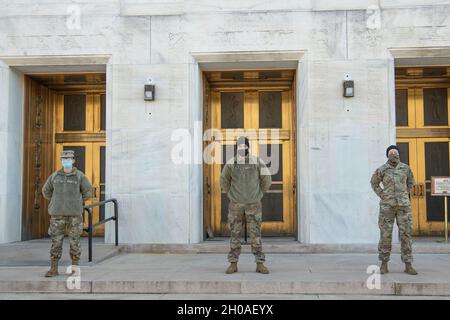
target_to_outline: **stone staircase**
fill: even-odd
[[[24,243],[21,251],[20,243],[14,244],[16,257],[12,257],[12,245],[6,251],[0,247],[0,259],[9,258],[9,263],[0,263],[0,293],[43,293],[128,294],[232,294],[255,295],[267,294],[312,295],[370,295],[382,297],[403,296],[450,296],[450,255],[449,244],[432,241],[415,242],[414,247],[415,265],[419,272],[419,276],[410,276],[403,273],[403,265],[400,260],[398,245],[394,245],[389,274],[381,276],[373,275],[369,269],[378,264],[376,244],[346,245],[306,245],[293,241],[266,241],[264,247],[267,257],[267,265],[271,272],[268,276],[255,273],[255,267],[249,245],[244,245],[239,265],[239,273],[228,275],[224,274],[227,264],[228,242],[218,240],[192,245],[142,244],[126,244],[116,248],[100,248],[99,242],[94,250],[94,263],[84,263],[81,268],[82,272],[79,289],[69,289],[67,283],[68,276],[63,273],[70,262],[66,260],[61,262],[60,271],[61,275],[54,278],[44,278],[43,275],[48,267],[48,263],[34,263],[32,258],[38,256],[44,262],[44,258],[37,254],[29,256],[33,246],[29,243]],[[40,243],[39,248],[47,255],[48,243]],[[376,279],[380,280],[379,287],[376,287]],[[65,247],[65,255],[69,255]]]

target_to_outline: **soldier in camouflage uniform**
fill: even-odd
[[[83,221],[82,217],[83,211],[83,202],[92,197],[92,186],[88,179],[83,173],[73,166],[75,161],[74,156],[74,151],[70,150],[65,150],[61,155],[62,169],[55,172],[49,177],[43,187],[42,193],[46,199],[50,200],[48,211],[51,216],[50,221],[49,234],[52,240],[52,244],[50,252],[51,262],[51,267],[45,276],[50,277],[58,275],[58,262],[62,254],[62,246],[66,228],[68,229],[68,233],[70,245],[70,255],[72,262],[72,269],[75,273],[78,267],[81,254],[80,236],[82,232]]]
[[[390,258],[393,226],[395,219],[399,230],[399,235],[401,243],[401,258],[405,265],[405,272],[412,275],[416,275],[417,273],[412,266],[412,243],[411,239],[412,217],[410,202],[409,193],[415,183],[412,171],[409,166],[401,162],[399,156],[399,150],[394,144],[386,149],[387,162],[376,170],[371,179],[371,185],[373,190],[380,198],[379,226],[380,230],[380,239],[378,248],[379,254],[379,259],[381,262],[380,273],[384,274],[388,272],[388,262]],[[384,188],[379,187],[381,182]]]
[[[221,174],[220,181],[221,187],[227,194],[230,200],[229,205],[228,220],[231,232],[230,239],[230,251],[228,255],[229,266],[225,273],[232,273],[237,272],[237,264],[241,250],[241,235],[243,220],[246,219],[250,235],[252,251],[255,257],[255,261],[257,265],[256,272],[265,274],[269,273],[268,269],[264,266],[265,256],[262,250],[261,232],[262,212],[261,198],[263,197],[263,193],[269,189],[272,181],[270,172],[262,160],[249,154],[249,140],[245,137],[240,137],[237,141],[237,155],[225,164]]]

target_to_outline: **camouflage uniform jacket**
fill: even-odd
[[[413,173],[408,165],[400,162],[394,168],[388,161],[374,172],[371,179],[371,186],[375,193],[381,198],[380,205],[399,206],[410,206],[409,193],[415,183]],[[382,181],[383,188],[379,187]]]
[[[259,157],[248,155],[243,163],[238,163],[236,156],[229,160],[225,165],[222,171],[220,179],[220,183],[222,190],[226,192],[230,200],[238,203],[245,204],[257,202],[263,197],[263,193],[269,190],[272,182],[270,171]]]
[[[67,174],[62,169],[53,173],[48,179],[44,185],[42,191],[44,197],[50,201],[48,211],[50,215],[75,216],[81,216],[83,212],[83,201],[85,201],[92,197],[92,186],[85,174],[74,167],[72,172]]]

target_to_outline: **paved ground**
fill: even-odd
[[[309,295],[287,294],[68,294],[60,293],[48,294],[36,293],[32,294],[28,293],[0,293],[0,300],[203,300],[293,300],[418,300],[450,300],[450,297],[444,296],[406,296],[364,295]]]
[[[229,250],[229,238],[218,238],[198,244],[185,245],[175,244],[121,244],[117,247],[111,244],[105,244],[102,238],[93,238],[93,263],[88,262],[87,238],[82,238],[82,249],[81,265],[91,265],[105,260],[121,253],[166,253],[183,254],[206,253],[218,253],[227,254]],[[265,253],[296,253],[300,254],[313,253],[325,254],[334,253],[366,253],[377,254],[377,244],[302,244],[292,239],[284,238],[267,238],[263,239]],[[0,266],[47,266],[49,262],[49,250],[51,243],[49,238],[37,240],[0,244]],[[441,242],[439,238],[414,238],[414,253],[429,253],[450,254],[450,244]],[[70,264],[68,239],[65,237],[62,264]],[[400,253],[400,248],[398,243],[393,243],[393,253]],[[243,245],[243,253],[251,253],[249,245]]]
[[[67,276],[63,275],[49,279],[42,277],[48,267],[41,266],[0,267],[0,293],[18,292],[29,293],[60,293],[64,292],[75,293],[134,294],[138,293],[151,294],[291,294],[332,295],[348,294],[365,295],[423,295],[450,296],[450,254],[416,254],[416,267],[420,273],[414,277],[403,273],[403,266],[397,253],[393,257],[389,274],[380,277],[380,289],[369,290],[366,283],[369,276],[366,269],[377,262],[377,258],[372,254],[267,254],[267,264],[271,271],[270,275],[262,275],[254,272],[255,267],[251,254],[243,254],[237,274],[225,275],[226,257],[222,254],[123,254],[94,265],[82,267],[80,290],[68,290],[66,284]],[[67,265],[63,265],[60,269],[61,274]]]
[[[180,253],[176,254],[150,253],[132,253],[97,242],[94,252],[97,263],[82,265],[80,289],[68,289],[67,283],[68,276],[63,273],[70,262],[66,260],[61,263],[60,276],[53,278],[42,277],[48,268],[47,256],[49,243],[41,242],[16,244],[0,247],[0,299],[356,299],[380,299],[417,298],[450,299],[450,253],[416,253],[414,265],[420,273],[416,277],[404,274],[399,254],[393,254],[389,274],[381,276],[373,276],[366,268],[378,264],[377,255],[373,253],[336,253],[276,253],[276,248],[267,254],[267,265],[272,272],[268,275],[254,273],[255,266],[252,255],[248,253],[242,253],[238,273],[230,275],[223,273],[227,266],[226,253]],[[380,280],[378,288],[368,289],[367,282],[370,276],[370,283],[375,284]],[[447,249],[439,244],[439,252]],[[68,255],[66,247],[64,255]],[[428,247],[427,252],[433,249]],[[33,245],[36,249],[33,253]]]
[[[42,239],[4,244],[0,244],[0,267],[7,266],[49,266],[49,251],[51,244],[51,240],[47,238]],[[110,244],[105,244],[103,238],[93,238],[93,251],[94,263],[108,258],[117,254],[120,248]],[[93,264],[88,262],[88,252],[87,248],[88,239],[84,237],[82,240],[82,254],[81,261],[83,265]],[[64,249],[61,261],[64,265],[70,263],[69,253],[69,242],[67,236],[64,240],[63,245]]]

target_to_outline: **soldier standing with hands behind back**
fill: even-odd
[[[237,272],[237,264],[241,250],[241,238],[242,224],[245,218],[248,224],[251,241],[252,250],[257,265],[256,272],[268,274],[269,270],[264,266],[265,256],[262,250],[261,232],[262,214],[262,208],[261,199],[264,193],[270,188],[272,181],[270,172],[262,160],[259,158],[249,154],[249,140],[243,136],[238,138],[236,145],[237,155],[225,164],[221,174],[220,181],[221,188],[226,192],[230,200],[229,205],[228,221],[230,225],[231,234],[230,237],[230,251],[228,255],[228,260],[231,264],[226,271],[227,274]]]
[[[409,193],[415,183],[412,171],[408,165],[400,162],[399,153],[399,149],[394,145],[387,147],[386,154],[388,161],[376,170],[371,179],[371,185],[373,190],[380,198],[379,229],[380,227],[379,256],[379,260],[381,261],[380,274],[388,273],[388,262],[390,258],[392,238],[393,224],[395,219],[398,226],[401,244],[401,259],[405,264],[405,268],[404,272],[411,275],[417,275],[416,271],[412,266],[412,243],[411,239],[412,223],[412,217]],[[379,187],[381,182],[384,188]]]
[[[82,216],[83,212],[83,202],[92,197],[92,186],[88,179],[83,172],[72,166],[75,162],[74,151],[70,150],[62,151],[61,158],[62,169],[55,172],[49,177],[43,187],[42,193],[46,199],[50,200],[48,211],[51,216],[49,231],[52,240],[52,244],[50,252],[51,260],[51,267],[45,276],[52,277],[58,275],[58,262],[62,254],[62,246],[66,227],[68,230],[70,245],[70,255],[72,262],[72,266],[78,267],[81,254],[80,236],[82,232],[83,220]]]

